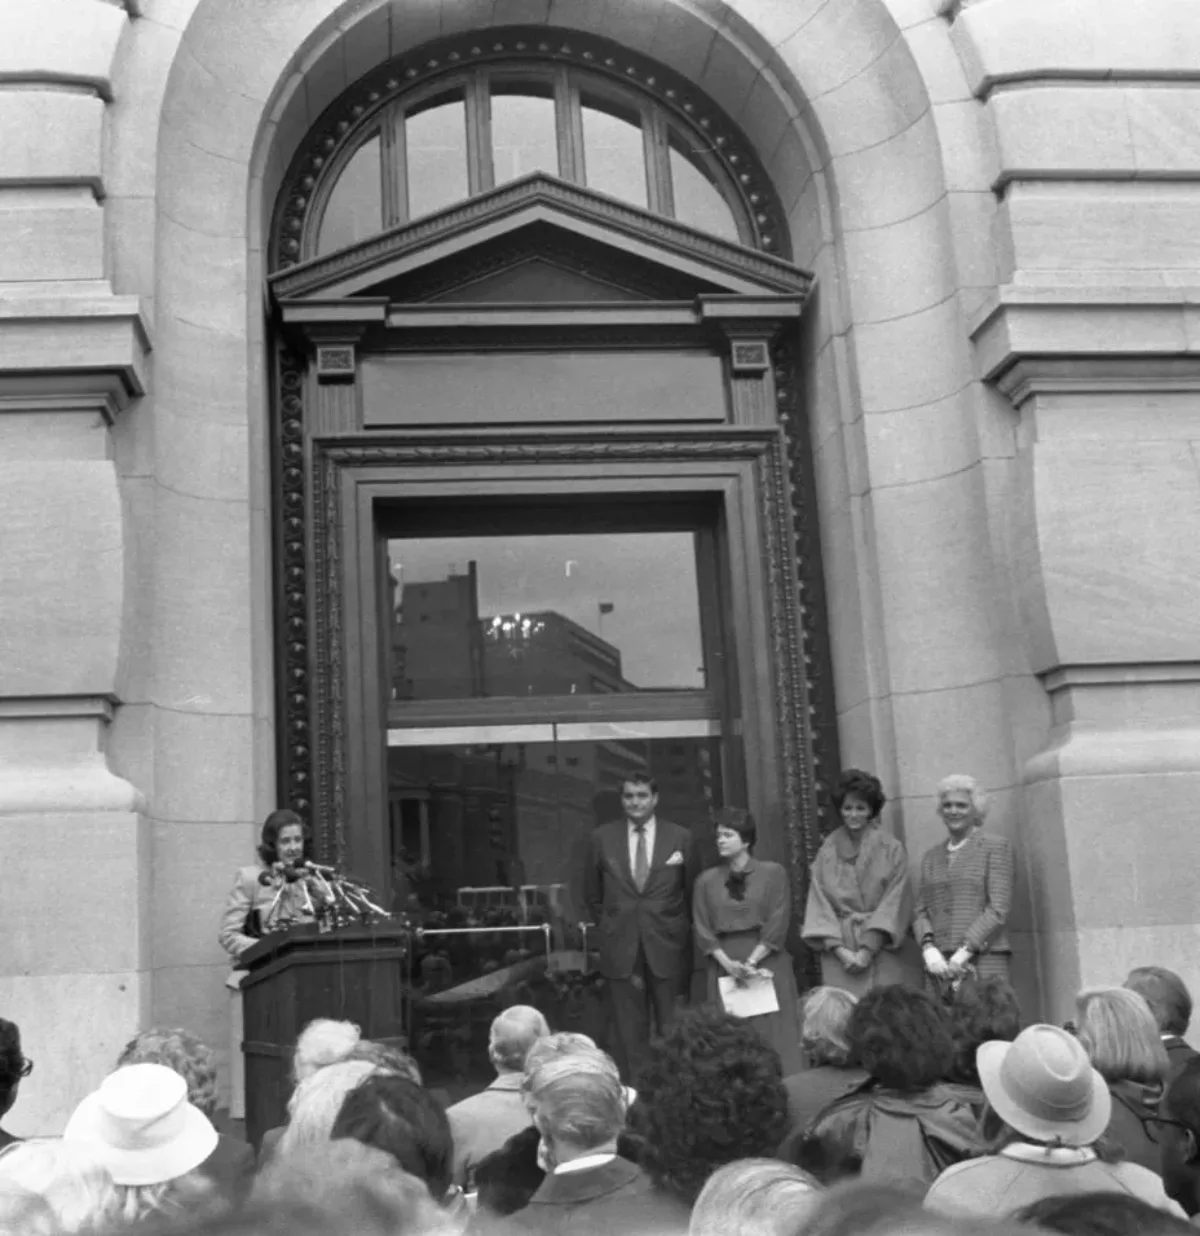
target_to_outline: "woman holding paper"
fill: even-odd
[[[698,876],[693,897],[693,923],[697,942],[707,961],[708,1001],[746,1018],[781,1057],[785,1077],[802,1068],[799,1044],[799,1003],[791,959],[785,944],[790,917],[790,894],[786,871],[780,864],[754,859],[752,853],[758,831],[749,810],[723,807],[716,815],[716,844],[722,862]]]

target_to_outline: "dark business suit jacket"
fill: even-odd
[[[1167,1079],[1168,1085],[1198,1053],[1181,1037],[1176,1035],[1171,1035],[1163,1038],[1163,1045],[1167,1053],[1169,1064]]]
[[[548,1174],[527,1207],[513,1215],[502,1230],[507,1234],[537,1236],[674,1236],[685,1236],[690,1216],[685,1206],[657,1190],[644,1170],[619,1156],[606,1164],[570,1174]]]
[[[680,978],[692,970],[691,917],[692,892],[699,866],[698,850],[691,830],[660,818],[656,820],[655,840],[648,879],[640,894],[634,884],[630,859],[629,826],[626,820],[610,822],[592,831],[585,873],[584,895],[592,920],[597,926],[601,974],[610,979],[629,979],[634,972],[640,946],[644,951],[647,967],[656,978]]]

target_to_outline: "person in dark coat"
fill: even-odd
[[[947,1061],[953,1057],[954,1044],[944,1012],[931,994],[901,985],[876,987],[859,999],[846,1030],[851,1053],[869,1074],[869,1079],[858,1091],[826,1108],[809,1129],[834,1162],[860,1159],[862,1181],[875,1184],[901,1180],[928,1185],[942,1170],[976,1153],[980,1124],[970,1105],[940,1082]]]
[[[140,1063],[151,1063],[165,1066],[180,1075],[187,1084],[188,1101],[214,1123],[217,1104],[217,1081],[213,1051],[198,1038],[182,1029],[156,1027],[138,1034],[126,1044],[117,1061],[117,1068]],[[217,1146],[197,1170],[212,1183],[225,1201],[236,1208],[245,1202],[253,1182],[255,1162],[253,1149],[242,1139],[218,1131]]]
[[[596,1055],[554,1057],[534,1069],[526,1079],[526,1091],[540,1139],[539,1159],[547,1174],[526,1207],[513,1214],[503,1231],[541,1236],[607,1236],[628,1232],[657,1236],[683,1236],[688,1226],[689,1209],[659,1190],[644,1170],[618,1154],[618,1139],[625,1122],[625,1092],[614,1065]]]
[[[624,819],[599,826],[591,835],[583,878],[583,899],[596,926],[600,971],[604,978],[616,1035],[618,1064],[636,1086],[635,1073],[645,1055],[652,1029],[664,1033],[685,998],[692,970],[691,909],[693,887],[699,868],[698,850],[691,830],[655,816],[658,801],[657,782],[642,773],[624,779],[621,796]]]
[[[1173,1078],[1160,1109],[1160,1117],[1150,1126],[1161,1148],[1161,1171],[1168,1196],[1178,1203],[1190,1217],[1200,1214],[1200,1055],[1187,1063]]]
[[[752,857],[758,833],[752,813],[742,808],[726,807],[716,812],[715,831],[720,864],[704,872],[696,881],[693,903],[695,939],[706,960],[707,1000],[712,1007],[725,1008],[721,984],[744,985],[757,975],[770,978],[777,1008],[744,1019],[778,1052],[785,1075],[796,1073],[801,1065],[799,1003],[791,956],[786,946],[791,907],[788,875],[782,865]]]
[[[1105,1137],[1123,1148],[1126,1158],[1153,1172],[1161,1171],[1161,1153],[1151,1121],[1158,1117],[1169,1063],[1153,1014],[1141,996],[1125,988],[1107,987],[1085,990],[1076,996],[1076,1032],[1094,1067],[1106,1081],[1112,1099],[1111,1118]]]
[[[20,1081],[33,1071],[33,1062],[25,1058],[22,1051],[19,1028],[14,1022],[0,1018],[0,1119],[10,1111],[17,1098]],[[0,1127],[0,1149],[21,1140]]]
[[[1147,966],[1133,969],[1124,982],[1124,987],[1141,995],[1148,1005],[1158,1026],[1163,1045],[1167,1053],[1169,1066],[1166,1082],[1168,1088],[1173,1080],[1191,1060],[1196,1059],[1198,1053],[1184,1040],[1189,1028],[1193,1004],[1188,988],[1177,974],[1162,967]]]
[[[852,1061],[846,1030],[857,998],[841,987],[820,986],[807,992],[802,1003],[801,1047],[807,1067],[783,1079],[788,1095],[789,1134],[780,1150],[780,1157],[795,1162],[795,1150],[810,1126],[826,1107],[859,1089],[868,1079],[868,1073]]]

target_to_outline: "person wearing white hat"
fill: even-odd
[[[1104,1078],[1093,1068],[1082,1045],[1070,1032],[1055,1026],[1040,1024],[1028,1027],[1012,1042],[992,1041],[980,1045],[975,1058],[987,1105],[981,1127],[992,1152],[950,1167],[934,1181],[924,1201],[927,1209],[949,1215],[1005,1216],[1047,1196],[1105,1191],[1131,1195],[1182,1218],[1183,1210],[1166,1196],[1161,1176],[1134,1163],[1106,1161],[1096,1147],[1109,1123],[1112,1101]]]
[[[117,1069],[77,1106],[64,1131],[63,1140],[85,1144],[107,1169],[121,1196],[121,1219],[134,1222],[154,1213],[173,1213],[212,1205],[215,1189],[196,1171],[217,1147],[218,1135],[210,1120],[188,1101],[187,1084],[182,1076],[166,1066],[154,1063],[137,1063]]]

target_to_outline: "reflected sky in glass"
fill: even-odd
[[[705,686],[694,536],[691,532],[653,532],[391,540],[388,545],[393,574],[405,587],[466,576],[473,560],[477,565],[478,612],[486,628],[495,616],[550,613],[560,615],[620,650],[622,675],[632,687],[643,689],[701,689]]]

